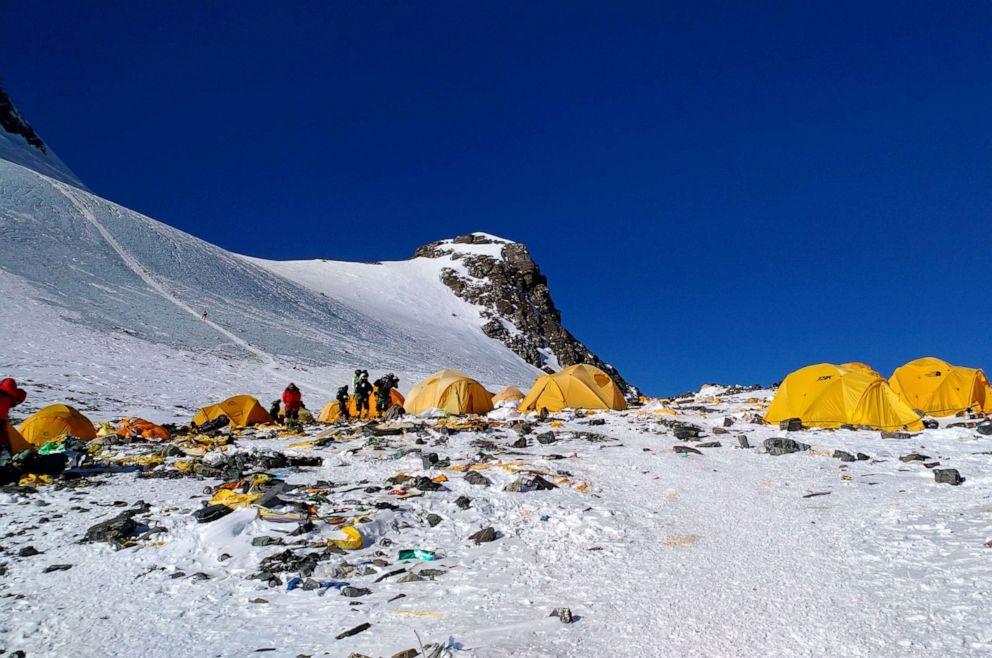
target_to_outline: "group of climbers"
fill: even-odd
[[[356,369],[353,381],[354,411],[357,419],[372,417],[372,400],[374,396],[376,415],[383,415],[394,403],[392,397],[399,384],[399,378],[393,373],[384,374],[374,382],[369,381],[370,376],[367,370]],[[281,418],[286,425],[299,424],[301,409],[306,409],[302,399],[302,393],[295,383],[290,383],[283,392],[280,400],[273,401],[269,411],[273,419],[277,420]],[[348,421],[351,417],[349,385],[345,384],[337,390],[336,399],[341,416]]]

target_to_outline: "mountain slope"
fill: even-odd
[[[21,378],[33,387],[32,406],[67,398],[105,413],[137,413],[184,417],[194,405],[242,391],[270,401],[290,379],[299,383],[312,407],[325,402],[339,385],[349,382],[354,368],[397,372],[404,390],[426,374],[444,368],[463,369],[490,387],[529,385],[539,370],[501,341],[489,337],[481,328],[491,319],[487,308],[456,296],[442,280],[450,271],[469,275],[461,260],[451,257],[418,257],[407,261],[371,264],[324,261],[279,263],[240,256],[92,194],[59,162],[33,159],[37,145],[1,129],[16,157],[0,158],[0,288],[5,301],[0,316],[4,326],[15,327],[0,363],[0,373]],[[491,245],[466,245],[477,257],[491,252]]]

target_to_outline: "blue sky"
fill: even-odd
[[[863,360],[886,373],[908,359],[935,354],[963,364],[992,367],[987,304],[992,273],[989,236],[992,188],[992,6],[986,3],[786,3],[774,9],[747,9],[740,3],[258,3],[210,3],[180,10],[167,3],[0,3],[0,75],[26,118],[95,192],[232,250],[268,258],[404,259],[421,243],[479,229],[526,243],[548,276],[566,326],[649,393],[674,393],[707,382],[770,382],[810,362]]]

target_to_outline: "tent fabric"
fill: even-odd
[[[44,408],[36,412],[24,420],[18,429],[26,442],[38,447],[46,443],[68,435],[84,441],[89,441],[96,438],[96,429],[92,422],[75,408],[62,404],[55,404]]]
[[[840,365],[840,367],[845,368],[852,370],[857,370],[869,373],[876,376],[881,377],[881,374],[874,369],[870,366],[864,363],[860,362],[849,362]]]
[[[916,431],[924,429],[919,415],[897,396],[882,377],[867,370],[824,363],[802,368],[791,373],[783,380],[764,417],[767,422],[776,423],[792,418],[800,418],[806,427],[834,428],[846,425],[863,426],[884,430],[906,429]]]
[[[138,437],[148,440],[167,440],[171,439],[169,431],[162,427],[144,419],[135,417],[127,417],[122,420],[120,425],[116,430],[116,435],[129,438]]]
[[[206,406],[200,409],[192,421],[196,424],[202,425],[222,415],[227,416],[232,426],[243,427],[259,424],[273,423],[273,421],[267,410],[255,398],[248,395],[236,395],[216,404]]]
[[[5,443],[10,446],[13,455],[32,446],[10,422],[0,422],[0,436],[4,436],[4,440],[0,440],[0,444]]]
[[[520,411],[535,411],[546,408],[553,413],[566,408],[579,409],[605,409],[622,410],[627,408],[626,401],[618,387],[606,373],[594,366],[585,363],[568,367],[557,373],[538,377],[534,384],[518,407]]]
[[[451,414],[484,414],[493,410],[492,395],[479,382],[456,370],[443,370],[430,376],[413,387],[407,396],[404,406],[407,412],[415,415],[436,408]]]
[[[896,369],[889,381],[891,388],[911,407],[931,416],[950,416],[968,409],[992,414],[992,389],[984,372],[980,369],[952,365],[938,358],[926,357],[910,362]]]
[[[318,421],[325,423],[332,423],[338,420],[341,416],[338,402],[335,400],[325,404],[317,418]],[[390,394],[390,399],[393,405],[404,406],[405,402],[404,396],[397,389],[391,389]],[[369,403],[369,418],[376,418],[381,415],[376,408],[376,402],[375,391],[377,391],[377,387],[373,387],[373,393]],[[348,404],[348,410],[351,418],[355,418],[358,414],[356,398],[352,395],[349,399]]]
[[[518,388],[514,386],[508,386],[493,396],[492,401],[494,406],[506,401],[517,403],[525,397],[522,391]]]

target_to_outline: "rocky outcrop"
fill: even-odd
[[[460,298],[482,308],[483,330],[486,335],[503,343],[529,363],[548,372],[554,372],[557,368],[584,363],[596,366],[609,374],[628,398],[637,398],[639,391],[627,382],[614,367],[604,362],[562,326],[560,312],[553,302],[546,279],[524,245],[479,233],[474,233],[425,245],[416,251],[415,256],[429,258],[448,258],[462,266],[443,268],[441,277],[443,282]],[[473,245],[486,248],[473,249]]]
[[[18,135],[24,138],[28,144],[38,149],[44,153],[48,152],[45,144],[30,125],[18,112],[4,89],[0,85],[0,128],[9,133]]]

